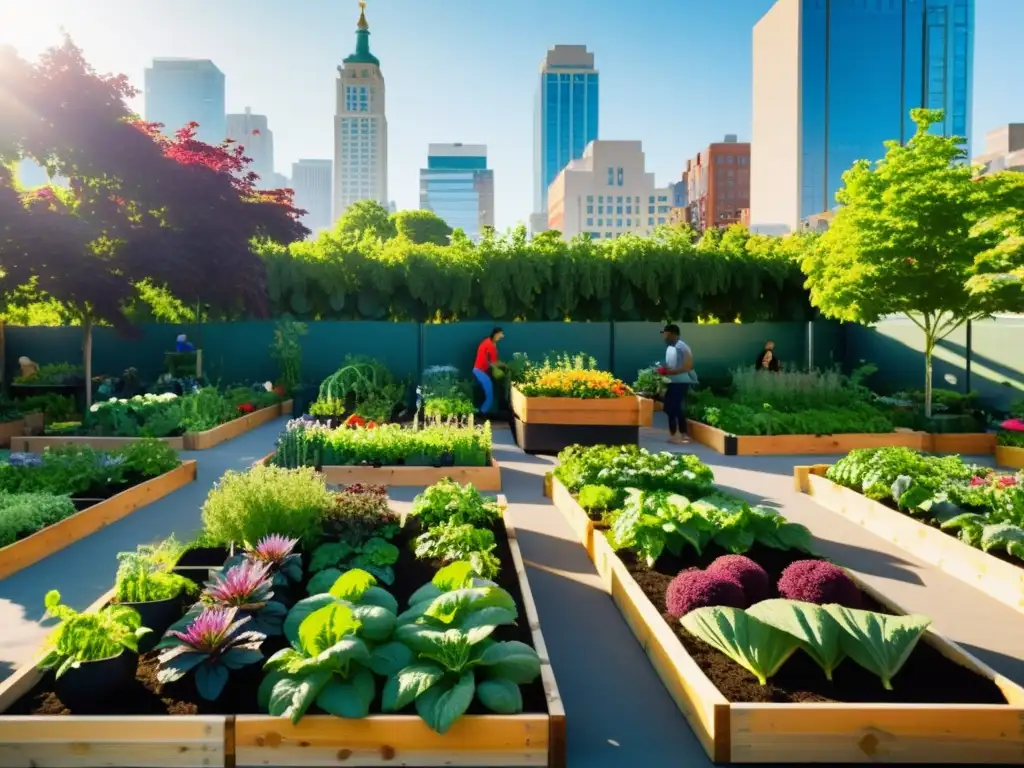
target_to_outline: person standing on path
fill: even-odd
[[[480,384],[484,394],[484,401],[480,409],[481,414],[488,414],[494,407],[494,384],[491,373],[492,367],[501,365],[498,359],[497,343],[503,338],[503,331],[499,326],[492,330],[491,334],[480,343],[477,350],[473,371],[474,376]]]
[[[669,423],[669,443],[684,444],[689,442],[686,432],[686,401],[689,389],[694,380],[692,350],[679,338],[680,330],[677,324],[670,324],[665,326],[662,333],[667,346],[665,365],[658,368],[658,373],[668,380],[663,402],[663,407]]]

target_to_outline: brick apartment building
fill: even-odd
[[[726,135],[723,141],[711,144],[694,158],[688,161],[683,177],[687,184],[687,205],[689,222],[698,233],[709,227],[723,228],[742,221],[744,209],[750,209],[750,143],[738,142],[736,135]]]

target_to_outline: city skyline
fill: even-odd
[[[601,75],[601,139],[642,141],[650,170],[660,186],[678,180],[688,158],[725,134],[736,134],[742,142],[751,138],[751,42],[754,23],[772,6],[771,0],[750,0],[724,12],[721,6],[683,0],[671,5],[650,0],[628,4],[568,0],[555,9],[538,0],[494,7],[452,0],[440,15],[434,7],[402,0],[370,2],[368,8],[374,32],[373,47],[388,77],[389,195],[402,208],[418,208],[418,173],[425,144],[461,141],[486,144],[497,182],[495,208],[499,230],[529,218],[533,204],[533,110],[539,63],[555,44],[582,44],[595,54]],[[252,15],[250,6],[231,0],[206,5],[194,0],[144,5],[110,0],[108,21],[68,0],[39,0],[30,6],[0,9],[0,44],[10,43],[31,58],[58,40],[62,25],[97,70],[124,72],[138,88],[143,86],[143,71],[157,57],[209,58],[226,74],[227,112],[241,112],[245,106],[267,116],[275,132],[276,171],[288,173],[292,162],[304,157],[330,157],[335,68],[352,49],[352,28],[359,9],[354,2],[310,0]],[[998,0],[977,0],[972,132],[975,137],[1024,117],[1024,82],[1004,76],[1024,62],[1012,32],[1024,23],[1024,4]],[[438,39],[459,40],[450,54],[438,55]],[[691,66],[706,77],[685,74]],[[141,96],[132,105],[142,112]],[[677,43],[685,35],[685,52]]]

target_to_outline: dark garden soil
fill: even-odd
[[[665,591],[676,574],[690,567],[705,567],[726,551],[712,544],[700,557],[691,551],[682,557],[662,556],[653,569],[648,569],[629,552],[619,553],[629,572],[677,636],[687,652],[724,696],[731,702],[811,703],[816,702],[941,704],[1005,704],[1006,700],[995,683],[950,660],[922,640],[893,681],[894,691],[885,691],[878,678],[846,658],[834,672],[832,681],[827,681],[819,667],[805,654],[798,650],[783,665],[778,673],[763,687],[750,673],[718,651],[688,634],[677,621],[666,612]],[[774,585],[787,565],[797,560],[814,559],[803,553],[782,551],[758,546],[745,554],[765,569]],[[864,593],[863,609],[887,613],[894,613]]]
[[[37,685],[4,713],[12,715],[147,715],[260,714],[257,704],[257,692],[263,676],[261,663],[233,672],[220,698],[212,703],[199,698],[190,675],[173,684],[160,684],[156,679],[158,653],[150,652],[140,656],[136,677],[131,686],[117,695],[94,701],[88,708],[69,709],[55,692],[53,674],[48,672]],[[413,526],[406,526],[394,541],[402,553],[395,567],[395,584],[386,588],[395,596],[403,611],[414,591],[431,580],[442,563],[418,560],[412,555],[410,544],[417,532]],[[496,553],[503,565],[497,581],[515,600],[520,612],[517,625],[498,628],[492,636],[496,640],[518,640],[533,647],[532,637],[524,611],[523,600],[504,526],[495,529]],[[531,684],[521,687],[525,713],[547,713],[547,707],[543,686],[539,678]],[[283,636],[267,638],[261,647],[266,658],[288,645]],[[383,681],[377,677],[377,697],[371,708],[371,714],[379,714]],[[475,701],[466,714],[491,714]],[[202,554],[207,562],[214,551],[190,550],[197,561]],[[416,716],[415,706],[411,705],[399,713]],[[323,714],[314,705],[307,714]]]

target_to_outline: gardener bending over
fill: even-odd
[[[668,442],[675,444],[689,443],[686,433],[686,400],[689,388],[693,382],[693,361],[691,349],[679,338],[680,330],[677,324],[669,324],[664,327],[663,336],[667,345],[665,365],[658,368],[658,373],[667,379],[667,386],[663,401],[664,411],[668,419],[670,436]]]
[[[489,413],[494,407],[494,385],[491,373],[492,367],[501,367],[498,357],[497,344],[503,337],[503,332],[501,328],[497,327],[492,330],[491,334],[479,344],[476,355],[473,372],[474,376],[480,384],[484,393],[484,401],[479,411],[484,414]]]

